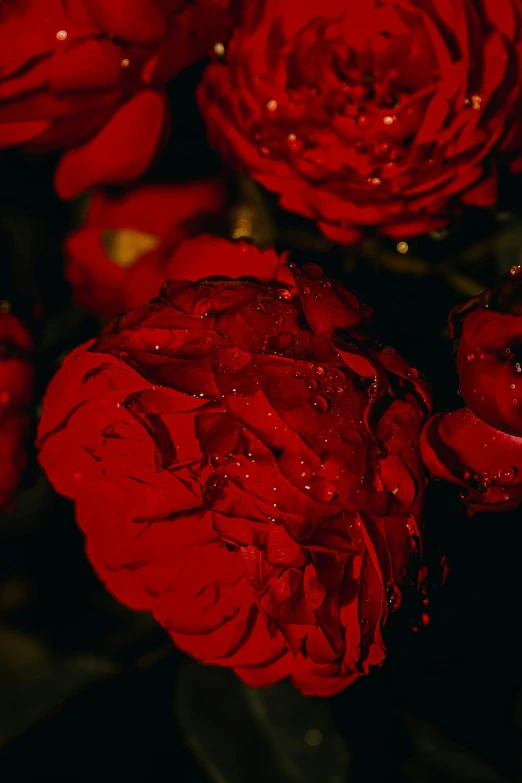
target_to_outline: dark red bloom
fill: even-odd
[[[507,510],[522,502],[522,268],[515,265],[499,282],[496,287],[454,309],[449,319],[453,336],[459,336],[457,363],[462,394],[467,407],[452,413],[440,414],[429,420],[423,435],[423,455],[428,468],[437,476],[462,485],[469,491],[465,498],[471,510]]]
[[[165,280],[180,277],[193,280],[212,273],[213,263],[211,256],[203,270],[199,254],[195,266],[192,259],[186,263],[182,255],[176,256],[175,251],[182,240],[211,227],[222,211],[225,197],[221,186],[216,180],[188,184],[145,186],[132,191],[121,198],[114,198],[101,192],[95,193],[90,202],[84,225],[66,240],[67,261],[66,274],[78,303],[84,308],[104,318],[111,318],[145,303],[156,294]]]
[[[269,189],[279,194],[282,206],[316,221],[324,234],[342,243],[357,240],[363,226],[376,226],[383,234],[400,239],[444,226],[451,212],[462,204],[493,205],[497,190],[497,165],[501,146],[521,150],[522,6],[519,0],[400,0],[327,0],[318,4],[292,0],[244,0],[244,18],[227,47],[224,59],[208,67],[199,94],[200,105],[207,122],[211,141],[230,159]]]
[[[181,648],[204,662],[231,667],[248,685],[263,686],[289,676],[303,693],[325,695],[337,692],[384,658],[382,624],[400,602],[402,586],[418,548],[424,478],[417,438],[428,406],[425,384],[398,354],[365,336],[366,309],[344,286],[324,278],[320,268],[312,264],[300,270],[270,250],[263,254],[252,246],[228,244],[229,256],[224,256],[222,239],[213,255],[213,278],[194,283],[186,280],[166,282],[158,299],[114,322],[97,340],[78,349],[65,362],[47,391],[39,437],[41,462],[57,490],[76,501],[78,521],[86,535],[88,554],[105,585],[123,602],[138,609],[151,611]],[[203,269],[213,250],[206,239],[200,248]],[[195,260],[198,239],[185,243]]]
[[[0,5],[0,148],[20,144],[32,150],[66,149],[56,172],[56,187],[60,196],[69,198],[96,184],[129,182],[144,172],[151,162],[168,124],[164,86],[170,78],[206,54],[216,41],[221,41],[229,26],[229,0],[57,0],[4,0]]]
[[[7,503],[17,486],[26,462],[24,439],[27,427],[27,417],[25,410],[31,399],[33,380],[33,370],[28,358],[32,345],[30,337],[26,330],[14,315],[0,312],[0,508]]]

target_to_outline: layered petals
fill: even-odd
[[[323,696],[337,692],[385,658],[382,628],[415,562],[421,527],[424,475],[417,440],[430,403],[419,375],[395,353],[376,344],[366,332],[368,310],[340,284],[325,278],[317,266],[296,267],[272,252],[207,237],[183,242],[174,257],[186,274],[163,285],[159,298],[113,322],[98,339],[80,348],[66,360],[47,391],[39,434],[40,460],[56,489],[76,501],[78,521],[86,536],[88,554],[100,578],[118,598],[132,607],[152,612],[180,648],[203,662],[231,667],[248,685],[263,686],[288,677],[303,693]]]
[[[469,0],[383,2],[377,0],[322,3],[318,9],[314,4],[272,0],[263,3],[247,0],[243,5],[243,19],[222,56],[207,69],[198,94],[211,142],[230,160],[279,196],[283,207],[316,221],[320,229],[336,242],[354,242],[366,226],[375,226],[384,234],[398,239],[440,228],[463,203],[486,207],[496,202],[497,169],[502,149],[512,156],[521,150],[522,9],[518,0],[481,0],[478,4]]]
[[[164,89],[168,80],[205,55],[216,41],[225,40],[232,20],[233,0],[198,0],[194,4],[181,0],[115,0],[109,3],[98,0],[26,0],[0,4],[0,148],[21,145],[34,150],[68,150],[57,169],[55,185],[59,196],[68,199],[95,185],[128,183],[145,172],[166,136],[169,124]]]

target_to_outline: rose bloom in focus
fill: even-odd
[[[28,420],[25,410],[31,399],[33,382],[33,370],[28,358],[32,348],[31,338],[22,323],[12,314],[0,312],[0,508],[7,504],[17,486],[26,463],[24,443]]]
[[[453,337],[458,337],[457,365],[462,396],[467,406],[454,412],[434,415],[426,425],[422,438],[423,457],[428,468],[436,476],[464,487],[461,496],[471,512],[508,510],[520,504],[522,495],[522,268],[514,265],[495,287],[455,308],[450,316],[450,327]]]
[[[222,216],[225,198],[222,187],[218,181],[210,180],[180,185],[153,185],[140,187],[121,198],[114,198],[101,192],[95,193],[90,201],[84,225],[66,239],[66,276],[73,289],[76,300],[83,308],[103,318],[111,318],[143,304],[156,295],[165,279],[180,278],[196,280],[212,273],[213,266],[212,255],[201,255],[194,267],[183,264],[183,254],[176,256],[175,251],[182,240],[216,224]]]
[[[180,247],[187,270],[212,253],[214,277],[199,281],[179,280],[165,283],[159,298],[115,321],[98,339],[79,348],[66,360],[48,389],[39,434],[40,460],[56,490],[75,500],[78,522],[86,536],[87,553],[101,579],[115,596],[133,608],[152,612],[179,647],[202,662],[230,667],[250,686],[264,686],[288,677],[304,694],[335,694],[384,658],[382,625],[401,600],[401,585],[416,583],[424,478],[418,438],[429,404],[424,382],[393,349],[381,347],[367,335],[368,310],[343,286],[326,278],[315,264],[298,269],[270,250],[263,253],[250,245],[206,238],[185,241]]]
[[[74,197],[87,188],[100,183],[122,183],[132,181],[146,170],[168,129],[168,113],[164,87],[169,79],[206,54],[215,42],[223,38],[230,24],[230,0],[165,0],[4,0],[0,5],[0,148],[23,144],[28,150],[66,149],[57,168],[55,183],[58,194],[64,198]]]
[[[222,58],[208,67],[199,90],[199,102],[208,126],[210,140],[227,157],[268,189],[279,194],[282,207],[316,221],[320,229],[334,241],[351,242],[360,238],[362,227],[375,226],[385,235],[399,239],[442,228],[459,205],[493,206],[497,195],[497,168],[501,147],[520,152],[522,144],[521,58],[522,4],[517,0],[448,0],[444,2],[330,0],[317,4],[288,0],[244,1],[244,16]]]

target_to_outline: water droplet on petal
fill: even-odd
[[[256,306],[256,308],[255,309],[264,314],[265,313],[267,312],[267,307],[265,303],[261,302],[259,302]]]
[[[330,401],[325,397],[321,395],[317,395],[312,398],[310,402],[312,406],[317,412],[322,413],[327,413],[330,408]]]
[[[310,391],[314,392],[318,390],[320,384],[319,383],[315,378],[309,378],[306,384],[306,388]]]
[[[325,372],[324,368],[320,366],[317,366],[314,371],[315,371],[315,374],[321,377],[322,376],[324,376]]]
[[[63,30],[61,30],[56,33],[56,39],[60,41],[64,41],[67,37],[67,31]]]
[[[499,470],[498,476],[500,481],[503,483],[510,483],[516,478],[517,474],[517,469],[511,466],[509,467],[505,467]]]
[[[276,290],[275,293],[278,298],[284,301],[291,301],[292,297],[291,293],[286,289],[285,288],[281,288]]]
[[[281,326],[284,322],[284,317],[282,316],[278,316],[275,320],[274,322],[275,326]]]
[[[312,293],[311,292],[310,288],[306,287],[304,287],[301,292],[304,296],[308,296]]]
[[[387,587],[387,600],[388,606],[391,612],[396,611],[400,606],[402,602],[402,594],[400,589],[397,585],[393,584]]]
[[[289,349],[292,344],[294,340],[294,334],[290,332],[283,332],[273,337],[270,344],[273,349],[277,351],[284,351]]]

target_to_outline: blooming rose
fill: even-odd
[[[163,282],[170,278],[183,278],[195,280],[213,272],[212,259],[209,255],[206,269],[201,269],[201,258],[197,259],[197,263],[179,266],[182,256],[175,256],[175,251],[181,240],[201,230],[205,224],[218,217],[224,203],[224,193],[218,181],[207,181],[180,185],[143,186],[118,199],[99,192],[95,193],[90,202],[84,225],[66,240],[67,263],[66,274],[79,304],[87,310],[105,318],[110,318],[141,305],[156,295]]]
[[[462,395],[467,406],[455,412],[439,414],[430,419],[423,434],[423,456],[428,467],[435,475],[466,487],[467,493],[463,495],[471,510],[507,510],[522,502],[522,269],[515,265],[494,288],[454,309],[449,319],[453,337],[459,335],[457,362]]]
[[[60,197],[71,198],[94,184],[128,182],[141,174],[150,164],[168,123],[164,86],[169,79],[204,55],[215,41],[219,41],[229,26],[229,0],[26,0],[4,0],[0,5],[0,148],[18,144],[34,150],[66,149],[56,172],[56,187]]]
[[[30,400],[32,392],[33,372],[28,356],[32,346],[30,337],[26,330],[14,315],[0,312],[0,507],[6,504],[16,487],[26,463],[26,458],[23,441],[27,425],[27,417],[24,411]]]
[[[287,677],[306,694],[336,693],[385,657],[381,630],[386,617],[400,603],[401,589],[417,547],[424,479],[417,439],[428,403],[424,383],[399,355],[362,334],[367,311],[342,285],[326,279],[315,264],[299,270],[271,252],[214,239],[214,277],[194,283],[186,280],[166,282],[158,299],[114,322],[98,339],[76,350],[65,362],[47,391],[39,437],[41,462],[57,490],[76,501],[78,520],[87,538],[87,552],[102,580],[119,599],[134,608],[151,611],[180,648],[204,662],[231,667],[248,685],[263,686]],[[211,250],[207,239],[199,249],[204,267]],[[187,240],[195,259],[200,240]]]
[[[207,122],[211,141],[227,156],[267,188],[278,193],[283,207],[317,221],[320,229],[335,241],[350,242],[359,238],[361,226],[375,226],[387,236],[402,238],[442,227],[458,204],[491,205],[496,200],[498,152],[504,143],[522,148],[520,93],[522,5],[519,0],[400,0],[326,0],[317,4],[293,0],[244,0],[244,22],[237,28],[222,60],[209,66],[199,90],[200,105]]]

